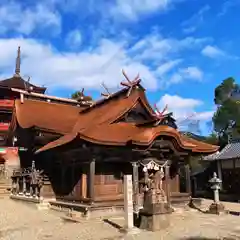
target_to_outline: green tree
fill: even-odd
[[[219,140],[217,134],[213,132],[214,133],[211,133],[208,137],[207,135],[203,141],[210,144],[217,145],[219,144]]]
[[[229,136],[236,137],[240,137],[240,106],[238,101],[232,97],[234,92],[239,90],[240,86],[236,83],[234,79],[230,77],[224,80],[220,85],[215,88],[215,96],[214,101],[217,106],[217,109],[213,117],[214,130],[218,136],[220,145],[224,146],[227,143]]]
[[[92,101],[92,97],[88,96],[85,96],[84,93],[84,89],[81,90],[83,91],[74,91],[76,92],[72,93],[71,98],[77,100],[82,100],[83,97],[84,99],[84,100],[88,101]]]

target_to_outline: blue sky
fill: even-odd
[[[142,79],[142,83],[147,90],[148,98],[152,104],[157,103],[161,110],[167,103],[170,111],[174,111],[175,117],[179,120],[191,115],[193,120],[200,119],[204,135],[208,130],[204,123],[210,120],[215,108],[213,101],[214,88],[224,79],[231,76],[239,80],[240,49],[238,44],[240,39],[238,32],[240,0],[217,0],[213,1],[199,0],[92,0],[85,1],[79,0],[41,0],[33,4],[33,1],[8,1],[2,0],[0,4],[0,70],[2,79],[11,76],[14,70],[17,47],[21,46],[22,55],[21,70],[22,77],[31,76],[31,83],[48,86],[48,94],[69,97],[74,90],[85,88],[85,93],[99,99],[102,90],[101,84],[103,81],[110,91],[116,91],[122,78],[121,69],[125,69],[130,78],[134,78],[139,72]]]

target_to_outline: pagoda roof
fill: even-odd
[[[7,88],[13,88],[25,90],[30,90],[30,88],[32,92],[41,93],[45,93],[46,89],[45,87],[39,87],[30,83],[26,81],[20,76],[16,76],[14,75],[13,77],[3,80],[0,81],[0,87]]]
[[[146,126],[137,123],[121,122],[117,121],[123,116],[134,108],[137,104],[141,104],[145,109],[148,114],[150,119],[155,120],[154,123],[157,122],[155,111],[151,107],[146,98],[144,90],[139,83],[138,85],[131,89],[130,95],[129,92],[129,88],[125,88],[119,91],[105,99],[98,101],[91,106],[84,109],[79,113],[78,118],[72,130],[72,131],[55,141],[51,142],[44,146],[35,153],[37,153],[64,145],[76,139],[80,139],[100,145],[123,146],[130,144],[149,147],[156,138],[165,136],[170,137],[178,144],[178,146],[186,151],[209,154],[217,151],[219,147],[198,141],[182,135],[179,131],[174,128],[167,126],[154,124]]]
[[[221,151],[204,157],[203,160],[207,161],[211,161],[224,160],[238,158],[240,157],[240,141],[238,140],[239,141],[234,141],[227,144]]]
[[[19,89],[26,90],[38,93],[45,93],[46,89],[45,87],[39,87],[30,83],[28,82],[30,81],[26,81],[21,77],[20,72],[20,56],[21,52],[20,51],[20,47],[18,47],[18,52],[16,60],[16,63],[15,74],[10,78],[5,79],[0,81],[0,88],[15,88]]]

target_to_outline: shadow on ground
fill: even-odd
[[[235,238],[230,237],[220,238],[212,238],[198,237],[189,237],[187,238],[182,238],[179,240],[238,240]]]
[[[204,211],[199,207],[195,204],[193,204],[195,203],[191,200],[188,205],[189,207],[198,211],[202,213],[208,213],[208,211]]]

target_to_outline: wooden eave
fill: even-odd
[[[188,138],[182,138],[182,135],[178,131],[173,128],[166,126],[159,126],[150,128],[138,127],[136,125],[128,123],[118,123],[116,124],[109,124],[111,125],[104,124],[100,125],[84,130],[79,133],[65,135],[57,140],[48,144],[42,148],[37,151],[39,152],[49,150],[49,149],[61,146],[70,142],[77,138],[89,142],[100,145],[111,146],[126,146],[130,144],[134,146],[142,146],[148,148],[157,138],[162,137],[169,137],[173,139],[178,145],[180,149],[191,152],[209,154],[217,151],[220,148],[217,146],[204,143]]]
[[[21,128],[26,129],[34,128],[49,132],[56,133],[63,135],[68,133],[72,131],[72,129],[78,118],[79,112],[81,109],[80,107],[63,104],[42,101],[30,99],[25,99],[23,103],[17,99],[15,102],[15,116],[18,123]]]
[[[89,142],[100,145],[111,146],[126,146],[130,144],[137,146],[144,146],[148,147],[159,137],[170,137],[175,140],[181,149],[188,151],[199,153],[212,153],[217,151],[219,147],[194,140],[184,137],[175,129],[171,127],[163,125],[155,126],[153,124],[149,126],[138,126],[134,123],[120,122],[116,123],[116,120],[120,118],[129,111],[140,101],[143,103],[149,113],[155,118],[154,112],[147,101],[144,92],[141,88],[134,88],[128,97],[125,96],[129,88],[126,88],[110,96],[109,98],[96,103],[91,107],[82,110],[79,115],[76,123],[71,132],[60,138],[46,145],[37,151],[37,153],[61,146],[70,142],[77,138]]]

